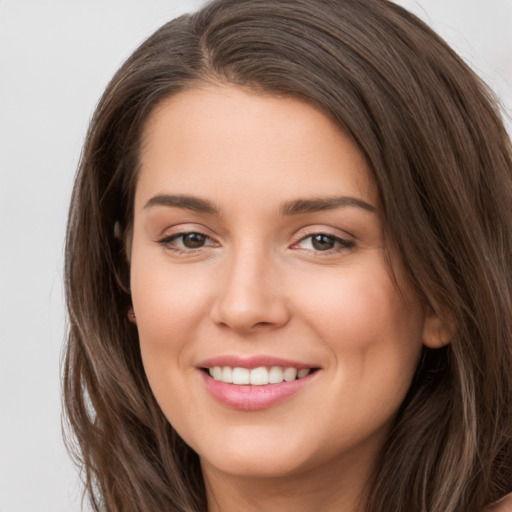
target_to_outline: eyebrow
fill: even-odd
[[[298,199],[284,203],[280,210],[281,215],[286,216],[290,216],[335,209],[343,207],[356,207],[371,212],[375,212],[376,208],[370,204],[360,199],[349,196],[334,196],[336,197],[318,198],[304,198]],[[157,206],[175,207],[189,210],[200,213],[204,213],[214,215],[219,215],[219,210],[212,202],[198,197],[185,195],[172,195],[163,194],[152,197],[147,202],[143,208],[149,208]]]
[[[162,206],[182,208],[196,212],[211,214],[219,214],[219,210],[209,201],[198,197],[183,195],[157,195],[148,200],[148,201],[143,208],[148,208],[156,206]]]
[[[371,212],[375,212],[376,208],[363,200],[354,197],[346,196],[336,196],[336,197],[301,199],[294,200],[286,203],[282,206],[281,214],[285,216],[302,214],[335,209],[343,207],[356,207]]]

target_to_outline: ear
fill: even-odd
[[[137,323],[135,313],[134,314],[133,306],[131,306],[128,310],[128,311],[127,315],[130,322],[134,324],[136,324]]]
[[[455,333],[455,328],[454,321],[444,315],[442,316],[434,310],[432,306],[428,305],[426,308],[422,335],[423,343],[426,347],[433,349],[437,349],[449,344]]]
[[[131,259],[132,237],[132,227],[128,227],[127,229],[124,229],[119,221],[115,221],[114,226],[113,232],[115,238],[120,241],[124,244],[124,249],[126,261],[130,264]]]

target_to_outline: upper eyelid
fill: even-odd
[[[325,231],[313,231],[315,232],[308,233],[303,235],[298,238],[298,242],[311,237],[312,237],[316,235],[323,235],[334,238],[334,239],[347,240],[349,238],[353,238],[351,237],[346,237],[342,235],[335,234],[331,232]]]
[[[167,235],[159,238],[158,242],[162,243],[165,242],[169,242],[192,233],[201,235],[205,237],[205,238],[213,241],[216,243],[218,243],[213,237],[205,233],[201,232],[197,230],[188,230],[186,231],[182,231]]]
[[[303,236],[293,243],[292,247],[307,239],[312,237],[316,235],[325,235],[333,239],[339,243],[344,246],[354,246],[356,245],[354,240],[326,232],[315,232]],[[329,251],[324,251],[327,252]]]
[[[213,248],[219,247],[221,245],[210,236],[195,230],[189,230],[185,231],[182,231],[165,236],[156,240],[157,244],[167,251],[171,251],[177,255],[185,256],[187,255],[191,256],[204,254],[204,251]],[[206,240],[205,244],[195,248],[186,247],[183,238],[180,242],[176,241],[190,233],[195,233],[204,236]]]
[[[184,223],[186,224],[179,224],[165,227],[165,228],[160,230],[156,237],[159,240],[176,236],[184,235],[190,233],[197,233],[213,239],[216,238],[209,228],[201,224],[190,223],[190,224]]]
[[[313,226],[311,227],[306,227],[298,230],[295,235],[296,237],[296,241],[299,241],[303,239],[313,235],[322,234],[349,241],[353,242],[357,241],[357,237],[350,232],[339,228],[331,227]]]

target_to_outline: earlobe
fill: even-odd
[[[136,324],[136,317],[134,312],[133,307],[130,307],[127,314],[128,318],[131,323]]]
[[[455,329],[454,322],[446,318],[442,318],[439,314],[435,312],[431,306],[428,306],[425,316],[423,331],[423,344],[427,347],[433,349],[438,349],[450,343],[455,333]]]
[[[114,238],[116,238],[118,240],[122,240],[123,238],[122,228],[120,222],[118,221],[117,220],[114,224],[114,230],[113,228]]]

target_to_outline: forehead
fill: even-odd
[[[136,202],[152,194],[173,192],[223,196],[230,193],[230,200],[250,191],[251,197],[259,193],[261,200],[287,201],[297,196],[323,196],[341,193],[359,197],[375,203],[375,191],[364,158],[352,140],[324,114],[309,104],[294,98],[262,95],[232,86],[207,86],[182,92],[162,102],[153,112],[145,126],[140,158],[140,170],[136,195]]]

